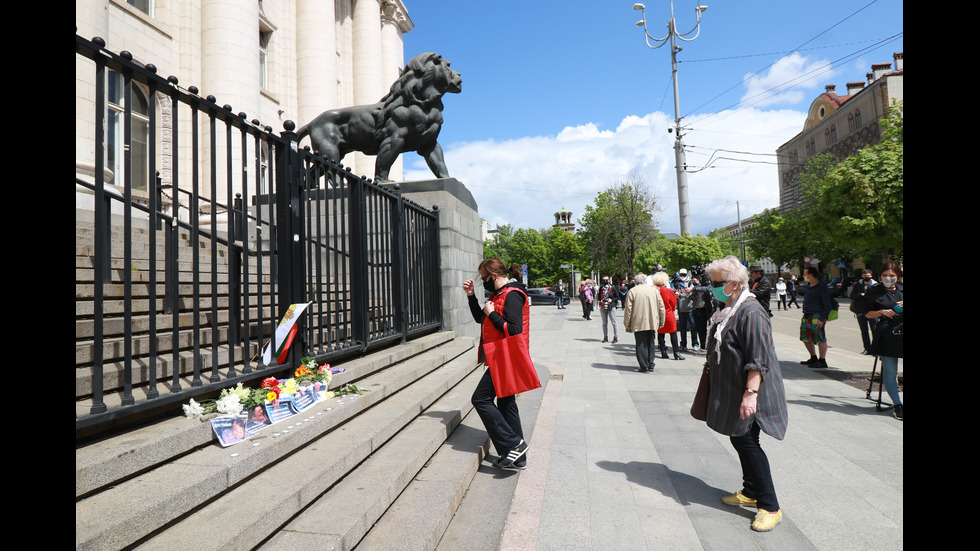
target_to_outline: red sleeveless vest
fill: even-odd
[[[529,347],[529,329],[530,315],[529,300],[526,294],[520,289],[516,287],[504,287],[499,290],[499,293],[491,298],[494,305],[495,312],[502,315],[507,294],[512,291],[516,291],[524,295],[525,301],[522,310],[522,334]],[[478,361],[482,362],[485,361],[482,344],[485,342],[491,342],[501,340],[507,336],[511,336],[505,322],[505,328],[509,332],[505,335],[498,331],[491,321],[489,320],[489,316],[485,316],[482,327],[481,345],[479,349]]]

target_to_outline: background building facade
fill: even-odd
[[[826,85],[826,91],[813,101],[805,120],[802,132],[781,146],[777,150],[780,192],[780,213],[784,214],[798,207],[803,198],[798,178],[807,160],[822,153],[830,153],[837,159],[846,158],[865,146],[877,142],[880,138],[879,119],[887,117],[887,109],[893,100],[903,101],[904,97],[903,80],[903,52],[893,54],[894,68],[891,63],[874,64],[865,81],[847,82],[847,95],[837,95],[835,85]]]

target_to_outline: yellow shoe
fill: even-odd
[[[780,523],[782,516],[781,510],[770,512],[760,509],[752,523],[751,528],[756,531],[763,532],[767,532],[773,529],[776,525]]]
[[[749,498],[743,495],[741,491],[739,491],[730,496],[726,496],[722,498],[723,503],[733,506],[757,506],[757,500]]]

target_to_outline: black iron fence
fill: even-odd
[[[91,113],[76,113],[76,128],[92,128],[90,136],[75,137],[78,149],[91,139],[92,177],[76,177],[76,432],[172,408],[192,398],[295,368],[303,355],[330,361],[441,329],[438,214],[403,199],[396,189],[363,179],[300,148],[290,120],[278,136],[268,127],[179,85],[175,77],[161,78],[153,66],[136,64],[126,52],[111,53],[100,40],[76,37],[76,70],[76,97],[91,98]],[[276,327],[291,304],[308,304],[283,364],[278,363]],[[79,206],[80,195],[91,204]]]

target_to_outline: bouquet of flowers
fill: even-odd
[[[314,358],[304,356],[300,367],[296,369],[292,378],[281,380],[271,377],[264,379],[258,388],[245,388],[241,382],[235,387],[222,390],[218,398],[199,402],[192,399],[183,408],[185,416],[190,419],[196,419],[208,414],[215,413],[230,415],[237,415],[254,407],[268,403],[276,404],[280,397],[295,394],[301,387],[311,383],[323,383],[325,389],[332,379],[332,372],[329,363],[317,366]],[[341,393],[346,394],[352,391],[362,393],[353,385],[346,385]],[[328,397],[332,397],[335,393],[328,393]]]

